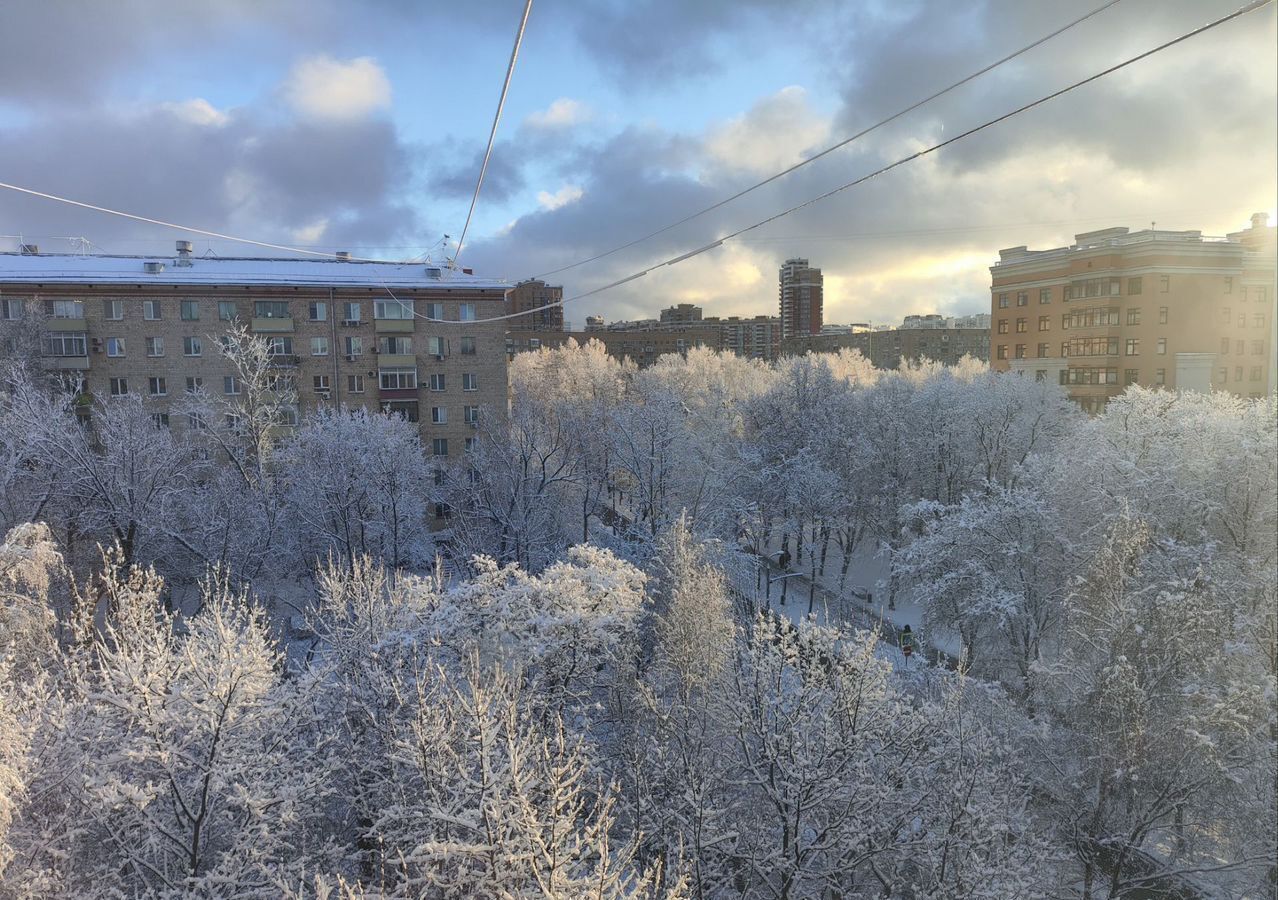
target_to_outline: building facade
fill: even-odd
[[[346,261],[244,258],[191,258],[188,242],[179,242],[176,257],[92,256],[0,252],[0,317],[38,329],[42,365],[89,396],[143,395],[159,420],[182,428],[181,416],[170,416],[188,391],[233,395],[238,391],[230,366],[217,347],[221,337],[240,325],[268,340],[282,378],[292,381],[301,412],[325,405],[384,409],[418,423],[425,452],[438,457],[459,457],[472,439],[481,407],[505,415],[508,380],[504,322],[479,322],[502,314],[507,286],[499,281],[431,266]]]
[[[512,356],[516,353],[563,346],[570,338],[582,346],[592,340],[601,341],[610,356],[619,359],[629,359],[641,367],[652,365],[664,354],[683,354],[694,348],[703,347],[716,350],[720,349],[720,331],[716,326],[693,325],[687,326],[640,328],[622,330],[612,329],[584,332],[510,332],[507,338],[507,353]]]
[[[509,290],[507,312],[511,314],[524,314],[508,320],[507,329],[513,331],[561,331],[565,329],[562,303],[563,297],[563,286],[551,286],[540,280],[531,279],[518,283]]]
[[[816,335],[821,333],[823,322],[823,278],[821,270],[810,266],[808,259],[794,258],[785,261],[779,272],[779,299],[782,340],[804,335]]]
[[[953,320],[942,319],[940,324],[907,324],[897,328],[860,328],[849,333],[800,336],[783,342],[782,352],[787,355],[799,355],[809,352],[835,352],[844,348],[858,350],[876,369],[898,369],[903,362],[916,363],[926,359],[946,365],[955,365],[966,355],[985,362],[990,359],[990,332],[988,328],[954,327]]]
[[[1274,388],[1274,317],[1275,233],[1264,214],[1255,214],[1249,229],[1219,238],[1206,238],[1198,231],[1130,230],[1120,227],[1079,234],[1071,246],[1033,252],[1023,246],[1001,250],[1000,259],[991,269],[992,367],[1033,373],[1037,378],[1057,380],[1085,410],[1098,411],[1129,384],[1203,391],[1224,389],[1243,396],[1262,397]]]
[[[703,317],[703,311],[701,307],[688,303],[681,303],[662,310],[659,315],[659,321],[663,324],[690,324],[702,321]]]
[[[703,320],[705,324],[717,324],[720,330],[720,348],[744,357],[772,361],[778,357],[781,344],[781,319],[763,315],[752,317],[734,317],[711,318]]]

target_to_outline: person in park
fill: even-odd
[[[912,655],[914,647],[914,636],[910,624],[905,624],[902,629],[899,636],[899,641],[902,652],[907,657]]]
[[[787,549],[783,549],[778,556],[778,564],[781,569],[788,571],[791,559],[791,555]]]

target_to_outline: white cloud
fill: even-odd
[[[292,229],[291,234],[291,240],[296,243],[316,243],[324,236],[329,224],[329,217],[321,217],[304,226]]]
[[[546,129],[567,128],[588,121],[592,116],[592,112],[585,104],[570,98],[559,98],[552,102],[548,108],[530,113],[523,122],[531,128]]]
[[[201,126],[212,127],[221,127],[228,123],[230,119],[228,114],[216,108],[206,100],[202,98],[192,98],[186,100],[161,104],[161,109],[189,123]]]
[[[284,97],[297,112],[305,117],[334,121],[349,121],[363,118],[390,105],[391,85],[382,67],[372,57],[360,57],[344,61],[325,56],[314,56],[298,62],[290,72],[283,86]]]
[[[831,121],[810,108],[805,90],[797,86],[789,86],[756,102],[746,113],[710,130],[705,141],[705,151],[711,159],[731,169],[748,171],[757,174],[770,174],[800,161],[805,151],[820,147],[829,140]]]
[[[572,185],[565,185],[553,195],[546,191],[540,191],[537,196],[538,203],[547,210],[554,210],[579,200],[585,193],[580,186]]]

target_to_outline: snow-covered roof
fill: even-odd
[[[0,283],[85,284],[228,285],[286,285],[456,289],[505,289],[509,284],[501,279],[475,275],[441,265],[313,259],[242,257],[195,257],[180,260],[177,256],[126,256],[0,252]]]

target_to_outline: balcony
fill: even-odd
[[[414,332],[415,328],[415,319],[410,318],[408,319],[374,319],[375,331],[379,333],[397,334],[410,333]]]
[[[50,329],[60,332],[87,332],[87,320],[83,318],[72,318],[50,317],[46,323]]]
[[[288,368],[293,368],[298,366],[300,362],[299,356],[291,354],[273,354],[269,356],[269,362],[273,367]]]
[[[43,369],[54,371],[87,371],[90,367],[90,358],[86,355],[81,356],[43,356],[41,360]]]
[[[251,329],[257,333],[292,333],[294,329],[294,322],[292,317],[254,317],[251,321]]]
[[[379,353],[377,356],[377,364],[379,368],[408,368],[415,367],[417,363],[417,357],[413,354],[387,354]]]

